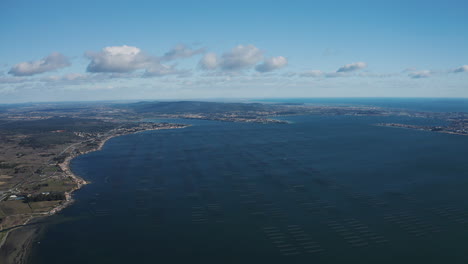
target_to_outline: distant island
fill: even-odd
[[[445,122],[446,126],[423,126],[407,124],[381,123],[375,125],[423,130],[468,136],[468,113],[445,113],[423,112],[365,106],[333,106],[296,103],[292,104],[280,103],[230,103],[189,101],[169,102],[146,102],[133,103],[49,103],[6,105],[0,106],[0,150],[2,154],[0,160],[0,260],[10,263],[20,263],[26,257],[28,245],[36,231],[31,225],[40,218],[56,213],[72,203],[72,193],[88,182],[74,175],[69,166],[72,159],[80,155],[101,149],[107,140],[113,137],[152,130],[185,128],[189,125],[163,122],[147,122],[151,119],[196,119],[229,122],[240,122],[266,124],[271,123],[287,125],[287,121],[274,118],[279,116],[300,115],[340,115],[363,116],[403,116],[438,119]]]

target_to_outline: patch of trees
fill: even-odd
[[[44,132],[44,133],[32,135],[20,141],[19,145],[35,148],[33,149],[42,148],[47,148],[53,145],[57,145],[71,143],[78,138],[78,137],[71,132],[56,133],[48,132]]]
[[[38,134],[53,131],[60,130],[64,130],[68,132],[100,132],[107,131],[118,126],[117,124],[95,119],[80,118],[62,117],[53,117],[53,118],[29,121],[18,121],[12,122],[7,125],[0,127],[0,131],[3,131],[15,134],[17,133],[32,134]]]
[[[92,143],[89,143],[85,146],[89,147],[93,147],[92,148],[99,146],[99,144],[95,142],[90,142]]]
[[[66,199],[65,194],[66,193],[60,192],[51,192],[49,193],[44,193],[33,195],[26,197],[25,196],[24,202],[26,203],[35,202],[46,201],[50,201],[65,200]]]
[[[55,157],[54,156],[53,161],[55,161],[59,163],[63,163],[65,161],[66,157],[65,155],[61,155],[59,156]]]
[[[36,191],[40,189],[42,187],[46,187],[50,185],[47,183],[42,183],[44,184],[39,184],[33,187],[32,189]]]
[[[20,173],[24,173],[28,171],[28,168],[26,167],[17,167],[14,169],[14,173],[16,174]]]
[[[10,169],[14,168],[19,164],[11,163],[0,163],[0,169]]]
[[[14,143],[14,140],[13,140],[9,137],[5,135],[2,135],[1,133],[0,138],[0,142],[5,143]]]

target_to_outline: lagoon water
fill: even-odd
[[[437,123],[437,120],[388,117],[314,116],[284,117],[292,124],[249,124],[188,120],[174,120],[194,125],[184,129],[153,131],[113,138],[99,151],[78,157],[71,163],[74,172],[92,182],[74,194],[76,203],[50,219],[45,232],[34,246],[30,263],[114,263],[360,263],[468,263],[468,137],[372,125],[379,122]]]

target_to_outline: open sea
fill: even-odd
[[[74,194],[76,202],[49,220],[44,232],[34,244],[30,264],[75,263],[160,263],[164,264],[183,263],[222,264],[235,263],[366,263],[393,264],[468,263],[468,137],[423,131],[375,126],[379,122],[435,124],[441,121],[400,117],[305,116],[280,117],[292,124],[253,124],[190,120],[168,120],[194,125],[183,129],[152,131],[112,138],[101,151],[86,154],[73,160],[72,168],[75,173],[92,182]]]
[[[356,97],[358,98],[309,98],[269,99],[257,100],[263,102],[286,103],[300,103],[321,105],[342,106],[373,106],[391,109],[403,109],[415,111],[436,112],[468,112],[468,98],[362,98]]]

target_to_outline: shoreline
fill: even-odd
[[[72,205],[75,200],[73,198],[73,193],[90,183],[74,173],[73,172],[70,166],[73,159],[83,155],[102,150],[106,143],[111,139],[116,137],[156,130],[185,128],[191,126],[185,124],[180,127],[158,127],[125,133],[109,135],[101,139],[96,138],[91,140],[92,141],[100,140],[99,144],[96,147],[86,151],[77,153],[72,151],[70,155],[66,157],[64,161],[57,164],[62,170],[64,174],[64,177],[70,177],[76,185],[70,190],[65,192],[65,198],[64,202],[46,212],[35,215],[31,215],[25,222],[20,225],[14,226],[7,231],[0,242],[0,262],[7,264],[24,264],[28,259],[33,242],[41,227],[29,225],[36,220],[43,218],[45,219],[56,214],[71,205]],[[89,139],[77,143],[71,144],[70,146],[82,144],[90,141]],[[20,240],[20,243],[15,243],[16,240]],[[14,254],[14,257],[8,254]],[[7,262],[11,260],[14,262]]]
[[[132,132],[112,135],[108,136],[101,140],[101,141],[97,147],[93,149],[68,156],[63,162],[58,164],[63,171],[65,175],[72,178],[76,185],[76,186],[69,191],[65,193],[66,199],[64,203],[56,207],[49,211],[49,215],[52,215],[64,209],[73,203],[74,200],[72,196],[73,192],[74,192],[80,189],[85,185],[89,184],[91,183],[87,181],[73,173],[70,166],[72,160],[80,156],[88,154],[93,152],[100,151],[110,139],[121,136],[140,133],[148,131],[151,131],[167,129],[177,129],[189,127],[191,125],[184,125],[183,127],[171,128],[158,128],[146,129],[139,131]],[[80,142],[80,144],[87,141]]]
[[[373,125],[383,127],[387,127],[412,130],[423,131],[424,131],[436,133],[453,135],[464,136],[468,136],[468,134],[466,133],[452,131],[446,130],[435,130],[431,127],[425,127],[421,126],[404,124],[388,123],[378,123]]]

